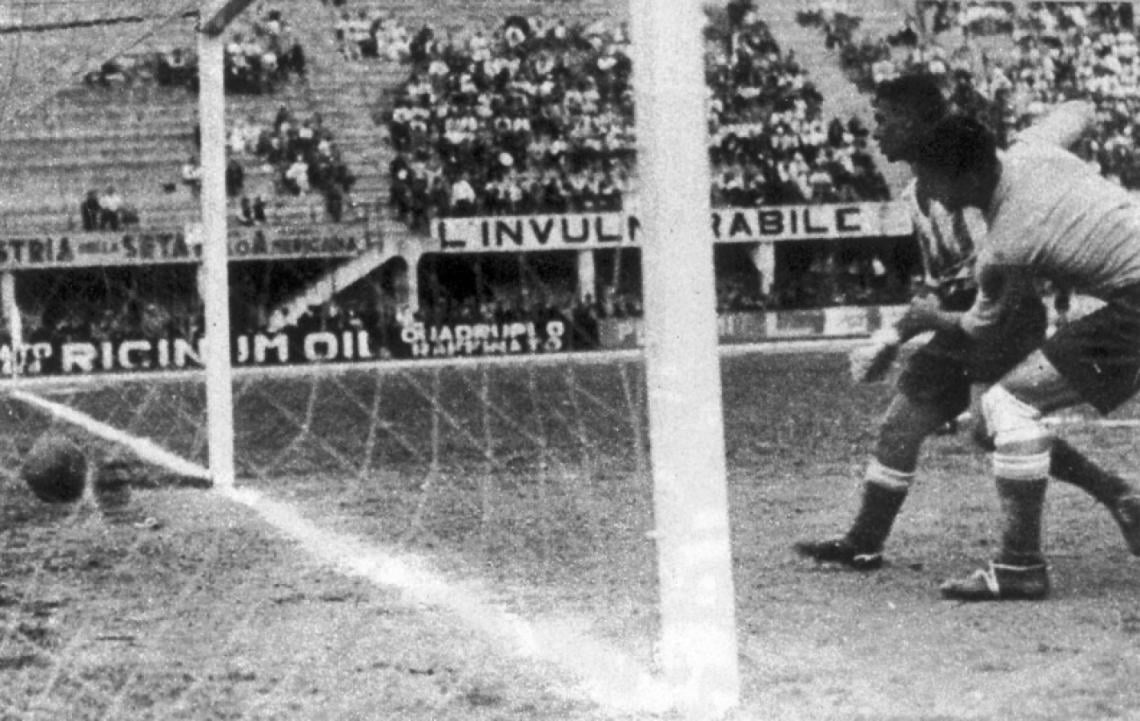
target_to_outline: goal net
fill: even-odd
[[[325,202],[275,196],[281,185],[280,162],[254,143],[230,150],[249,153],[247,186],[265,189],[265,218],[230,197],[229,348],[208,348],[199,219],[183,212],[195,182],[169,175],[172,212],[155,231],[120,214],[85,217],[78,203],[86,189],[112,184],[96,167],[65,190],[77,199],[68,219],[5,242],[10,261],[0,280],[3,322],[0,456],[8,469],[0,486],[0,718],[350,718],[393,704],[400,719],[432,719],[544,709],[561,719],[665,710],[675,701],[652,674],[664,665],[658,607],[658,547],[645,366],[637,352],[572,353],[598,343],[596,319],[575,312],[574,254],[486,255],[472,264],[429,255],[412,264],[385,256],[365,223],[344,222],[328,230]],[[1,117],[34,141],[52,136],[104,138],[106,128],[84,129],[80,108],[137,101],[140,55],[192,43],[193,4],[78,3],[12,5],[0,19],[10,102]],[[32,497],[18,470],[29,447],[49,432],[79,440],[89,462],[87,493],[76,505],[48,505]],[[230,122],[275,125],[275,101],[296,103],[284,122],[309,127],[307,81],[231,105]],[[228,352],[233,376],[233,419],[210,418],[204,370],[208,354]],[[232,422],[236,487],[211,494],[209,427]],[[598,271],[614,281],[605,302],[620,307],[622,290],[639,284],[636,253],[599,253]],[[166,99],[173,111],[193,114],[193,102]],[[66,44],[78,50],[59,63],[49,59]],[[52,68],[39,82],[20,68]]]
[[[297,718],[324,710],[316,701],[338,693],[346,713],[389,700],[411,706],[404,718],[432,718],[493,708],[562,707],[566,718],[595,718],[596,708],[641,710],[666,707],[669,699],[644,672],[656,663],[657,614],[651,480],[646,445],[643,368],[633,358],[471,363],[382,361],[372,365],[240,369],[235,379],[235,446],[241,505],[195,491],[205,457],[205,394],[201,373],[16,387],[3,404],[7,466],[17,469],[23,451],[43,432],[61,432],[79,438],[97,469],[92,496],[75,506],[55,507],[36,501],[13,472],[3,483],[4,529],[0,671],[5,677],[0,707],[13,718],[49,718],[63,711],[78,718],[151,718],[152,713],[199,719],[223,703],[233,718],[262,718],[276,711]],[[372,695],[351,690],[339,676],[374,685]]]
[[[175,36],[190,37],[197,17],[197,2],[190,0],[156,0],[142,4],[125,0],[93,0],[82,2],[59,0],[10,0],[0,5],[0,84],[3,90],[0,123],[7,131],[29,125],[50,124],[59,104],[56,94],[95,79],[106,80],[101,69],[109,76],[118,71],[118,80],[135,65],[144,51],[162,48],[164,38]]]

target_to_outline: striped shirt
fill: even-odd
[[[915,182],[911,182],[903,192],[903,200],[907,203],[913,223],[923,265],[924,284],[944,294],[976,286],[974,278],[974,264],[976,249],[985,234],[985,223],[980,211],[974,208],[967,208],[953,213],[936,201],[930,200],[924,205],[918,200]]]

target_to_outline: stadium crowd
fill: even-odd
[[[48,290],[33,302],[22,306],[21,322],[25,343],[112,342],[137,339],[191,339],[199,336],[204,326],[201,310],[189,295],[163,295],[156,292],[136,293],[123,288],[115,289],[87,287],[79,292],[83,297],[81,302],[63,302],[69,295]]]
[[[306,71],[306,58],[304,48],[280,10],[261,3],[252,14],[240,16],[231,26],[224,51],[224,79],[226,91],[255,94],[272,93],[276,87],[290,78],[304,76]],[[107,87],[120,84],[131,84],[152,80],[161,86],[183,87],[196,92],[198,85],[198,59],[196,49],[187,47],[167,47],[155,50],[123,54],[104,62],[98,69],[89,72],[83,77],[86,84]]]
[[[340,53],[346,60],[355,61],[366,59],[382,58],[392,62],[404,62],[410,54],[413,41],[422,44],[423,38],[413,36],[392,11],[386,13],[374,6],[371,10],[359,9],[354,16],[350,11],[341,11],[335,27],[335,36]],[[333,2],[334,7],[343,8],[345,2]]]
[[[575,25],[512,17],[496,28],[477,27],[465,34],[437,37],[429,27],[414,35],[403,58],[412,68],[386,119],[395,156],[389,167],[391,203],[398,217],[418,229],[431,217],[617,210],[633,186],[635,176],[631,68],[626,27],[602,22]],[[782,50],[749,1],[733,2],[721,23],[711,25],[706,35],[706,76],[709,87],[709,147],[714,179],[711,195],[716,206],[887,199],[889,189],[866,149],[867,131],[858,119],[824,121],[821,115],[821,98],[793,54]],[[384,27],[384,20],[376,18],[369,27]]]
[[[398,215],[418,227],[431,216],[512,213],[569,212],[618,208],[628,186],[634,151],[632,90],[625,28],[600,22],[585,26],[513,17],[497,28],[477,27],[465,35],[437,38],[431,29],[423,29],[411,42],[408,57],[412,70],[386,120],[395,156],[390,166],[391,201]]]
[[[331,129],[326,126],[320,113],[316,112],[301,120],[288,106],[280,105],[271,122],[260,122],[253,114],[236,119],[231,125],[227,139],[227,165],[225,178],[227,195],[237,203],[238,221],[246,225],[266,222],[266,201],[258,194],[251,199],[245,193],[245,173],[243,162],[263,163],[272,168],[275,192],[287,196],[305,196],[316,192],[323,196],[328,220],[340,223],[350,201],[349,196],[356,180],[348,165]],[[183,166],[181,182],[197,192],[201,184],[201,170],[197,156],[191,156]]]
[[[498,25],[477,26],[452,35],[425,27],[412,34],[390,15],[342,10],[347,3],[327,0],[342,15],[336,33],[345,57],[354,60],[384,58],[411,68],[385,121],[395,156],[390,166],[391,200],[397,215],[419,229],[435,216],[620,210],[634,183],[633,104],[628,32],[622,23],[571,24],[558,19],[512,17]],[[727,206],[887,199],[886,183],[867,153],[868,130],[858,118],[824,120],[820,95],[793,53],[783,51],[750,0],[733,0],[723,19],[706,30],[706,75],[709,91],[709,154],[714,166],[713,203]],[[278,191],[290,195],[323,194],[330,219],[339,221],[354,179],[319,112],[303,119],[282,105],[270,123],[249,115],[234,122],[229,131],[226,186],[239,222],[248,225],[267,222],[265,199],[245,194],[244,164],[262,162],[272,165]],[[716,305],[721,313],[894,303],[905,298],[909,279],[888,271],[878,257],[843,258],[825,252],[781,274],[765,293],[747,276],[720,278]],[[457,299],[441,295],[425,298],[414,321],[435,324],[561,318],[571,330],[566,347],[589,347],[602,319],[639,317],[642,307],[637,294],[610,289],[580,302],[573,293],[542,290],[503,292]],[[201,327],[200,315],[189,307],[143,312],[154,304],[135,300],[107,308],[97,306],[48,315],[35,331],[57,339],[106,337],[111,327],[121,336],[155,333],[183,337]],[[292,36],[278,10],[261,10],[251,24],[235,31],[227,49],[232,72],[304,72],[303,51],[271,62],[253,46],[285,48]],[[387,349],[403,318],[391,305],[353,302],[310,309],[289,331],[300,333],[315,328],[369,328]],[[114,230],[131,221],[118,194],[91,192],[81,208],[84,230]],[[194,74],[191,54],[170,52],[161,81],[183,82]],[[192,189],[201,184],[196,155],[186,162],[181,180]],[[269,89],[273,83],[247,75],[238,84]],[[249,332],[266,329],[263,321],[242,326]]]
[[[82,229],[87,232],[99,230],[117,231],[124,227],[139,225],[140,220],[138,210],[127,203],[119,191],[113,186],[109,186],[102,192],[93,189],[88,191],[79,207],[79,213]]]
[[[1075,150],[1107,176],[1132,189],[1140,188],[1140,158],[1136,146],[1140,133],[1140,58],[1131,5],[1112,3],[1029,3],[1021,13],[1003,5],[926,3],[928,17],[908,25],[895,36],[879,39],[855,36],[859,18],[815,12],[801,14],[801,23],[818,24],[839,39],[851,78],[866,88],[902,73],[924,72],[940,77],[955,106],[985,121],[1005,145],[1051,105],[1075,97],[1094,101],[1098,112],[1096,127]],[[997,34],[1005,38],[1005,46],[989,44],[983,53],[973,39],[980,34]],[[934,32],[919,38],[912,25],[928,25]]]
[[[710,92],[709,117],[710,157],[713,167],[713,206],[751,206],[767,204],[885,200],[890,196],[887,184],[866,149],[869,133],[858,118],[824,120],[821,109],[823,99],[792,52],[783,52],[769,28],[749,2],[730,2],[724,23],[712,23],[706,33],[706,79]]]

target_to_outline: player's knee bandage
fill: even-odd
[[[915,472],[904,472],[886,467],[876,459],[872,459],[868,465],[864,478],[866,482],[873,483],[890,490],[906,492],[914,482]]]
[[[981,399],[981,408],[987,426],[993,438],[995,448],[993,463],[995,476],[1015,480],[1031,480],[1048,476],[1050,467],[1050,455],[1051,435],[1041,422],[1041,414],[1038,409],[1020,400],[999,385],[987,390]],[[1009,450],[1012,445],[1018,450]]]

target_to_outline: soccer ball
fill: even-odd
[[[28,453],[21,468],[21,476],[34,495],[41,500],[50,503],[71,503],[82,497],[85,487],[87,471],[87,459],[81,448],[71,439],[63,435],[47,433],[36,442]]]

